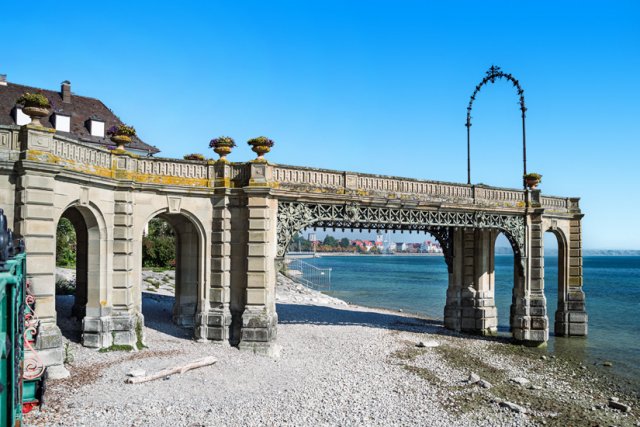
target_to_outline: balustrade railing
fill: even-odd
[[[249,163],[229,163],[224,165],[224,173],[221,172],[222,165],[204,161],[188,161],[176,159],[131,156],[119,154],[58,135],[34,132],[29,134],[28,148],[35,160],[54,161],[70,169],[113,178],[120,178],[149,183],[197,187],[209,187],[221,182],[236,188],[248,186],[251,173]],[[407,200],[430,203],[449,203],[508,208],[521,208],[525,206],[525,191],[519,190],[422,180],[283,165],[271,165],[269,179],[275,183],[277,188],[285,190],[320,192],[339,194],[354,194],[379,198]],[[579,208],[577,199],[541,196],[540,203],[545,208],[556,211],[566,211]]]

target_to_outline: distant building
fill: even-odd
[[[403,252],[407,250],[408,246],[406,243],[402,242],[396,242],[395,245],[396,246],[395,250],[399,252]]]
[[[82,142],[107,148],[115,145],[105,133],[112,126],[122,124],[121,120],[102,102],[98,99],[77,95],[71,92],[71,83],[67,81],[62,81],[60,91],[55,91],[11,83],[6,81],[6,75],[0,75],[0,128],[13,130],[16,138],[20,127],[31,122],[30,118],[22,110],[22,106],[16,105],[16,101],[24,92],[41,93],[48,98],[51,104],[50,115],[41,119],[43,126],[53,129],[58,133],[69,136]],[[136,155],[149,156],[158,153],[160,150],[153,146],[147,144],[138,137],[133,137],[131,143],[126,146],[126,150]]]
[[[426,241],[421,244],[420,248],[420,252],[425,253],[442,253],[442,249],[439,244],[440,243],[430,241]]]
[[[368,252],[375,246],[374,243],[368,240],[351,240],[350,243],[353,246],[355,246],[359,248],[364,251]]]

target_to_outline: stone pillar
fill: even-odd
[[[476,229],[475,234],[476,238],[474,252],[474,280],[476,293],[475,297],[474,312],[475,321],[474,330],[482,335],[497,335],[497,310],[494,297],[495,293],[495,241],[497,237],[498,231],[490,229]]]
[[[539,345],[547,342],[549,333],[546,300],[544,293],[544,256],[542,218],[542,209],[535,208],[527,213],[526,220],[526,229],[525,246],[527,255],[524,259],[524,266],[519,267],[524,271],[522,287],[519,280],[516,284],[514,297],[515,303],[515,309],[513,319],[512,330],[514,339],[529,345]],[[531,193],[539,198],[539,190],[527,191],[529,198]]]
[[[562,336],[587,336],[588,330],[588,317],[586,312],[585,299],[585,294],[582,287],[583,281],[582,249],[581,232],[581,224],[582,214],[577,214],[570,221],[570,233],[568,238],[568,242],[565,243],[568,247],[559,248],[559,253],[568,253],[568,282],[563,291],[559,282],[559,292],[561,292],[555,320],[555,334]],[[559,246],[564,243],[559,241]],[[577,205],[577,201],[573,202]]]
[[[246,288],[246,304],[242,317],[242,328],[239,348],[270,355],[274,349],[273,342],[276,338],[277,315],[275,307],[275,291],[276,281],[275,260],[277,249],[277,200],[271,196],[271,190],[268,185],[272,167],[265,163],[253,162],[251,166],[251,177],[249,186],[244,188],[247,199],[248,225]]]
[[[173,314],[173,320],[177,325],[185,327],[195,327],[195,320],[198,303],[198,296],[200,272],[200,265],[201,255],[199,252],[199,240],[197,232],[195,228],[191,222],[185,218],[179,217],[172,221],[176,234],[177,253],[176,260],[176,279],[175,300]]]
[[[449,286],[447,292],[447,304],[445,308],[445,326],[450,329],[487,335],[495,335],[497,331],[497,313],[494,300],[494,288],[495,284],[494,267],[494,248],[495,232],[488,229],[459,229],[454,231],[454,242],[452,271],[449,275]]]
[[[137,313],[133,292],[134,287],[133,224],[133,193],[128,191],[115,191],[114,196],[114,224],[113,257],[113,287],[110,301],[105,301],[105,306],[98,317],[85,317],[83,339],[85,345],[97,347],[107,347],[114,344],[135,346],[138,339],[136,332],[136,327],[139,321],[141,334],[143,318],[141,313]]]
[[[29,161],[41,156],[46,157],[52,146],[52,133],[29,126],[23,126],[20,131],[21,161],[18,166],[18,175],[16,185],[16,203],[15,232],[24,239],[27,251],[26,272],[31,284],[31,289],[36,298],[36,314],[40,320],[35,345],[39,357],[48,368],[49,376],[56,378],[69,375],[63,365],[62,335],[57,325],[55,299],[56,212],[54,204],[55,190],[55,176],[61,168],[52,164]]]
[[[451,267],[448,277],[448,286],[446,296],[446,303],[444,313],[444,323],[446,328],[457,331],[461,331],[462,309],[461,299],[464,275],[464,265],[465,261],[464,252],[465,234],[464,229],[453,229],[452,246],[452,254]]]
[[[219,161],[215,169],[222,169],[222,188],[216,188],[215,193],[212,199],[213,207],[211,257],[211,283],[209,295],[209,304],[208,311],[199,314],[195,333],[197,339],[205,339],[228,342],[231,337],[231,330],[232,318],[230,309],[231,287],[231,216],[229,204],[230,189],[225,186],[224,177],[228,176],[229,165]]]

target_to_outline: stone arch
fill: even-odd
[[[508,231],[498,228],[492,237],[491,247],[494,254],[498,237],[502,234],[509,242],[513,251],[513,268],[512,295],[509,313],[509,324],[512,334],[516,324],[516,314],[518,303],[526,295],[526,282],[524,272],[524,265],[523,255],[520,251],[513,237]]]
[[[71,222],[76,232],[77,239],[76,258],[76,287],[74,304],[72,308],[72,316],[82,320],[83,327],[82,340],[83,345],[91,347],[100,346],[100,337],[92,331],[88,331],[86,327],[88,319],[98,319],[105,315],[105,311],[109,305],[110,296],[108,268],[106,264],[109,238],[105,220],[101,211],[93,202],[81,203],[77,199],[64,207],[56,221],[57,225],[61,218],[66,218]]]
[[[196,326],[196,315],[204,309],[203,304],[207,297],[207,288],[206,263],[205,259],[207,240],[205,228],[199,218],[190,211],[183,209],[173,213],[169,208],[162,208],[154,211],[147,215],[143,224],[147,224],[152,218],[160,218],[167,222],[175,232],[176,242],[176,255],[175,300],[172,318],[175,323],[180,326],[192,328]],[[142,230],[138,230],[141,236]]]
[[[562,228],[552,223],[553,224],[544,224],[543,233],[550,233],[556,238],[558,247],[558,253],[557,257],[558,261],[557,270],[558,270],[557,283],[558,287],[557,304],[557,309],[554,315],[554,334],[563,329],[562,325],[565,321],[564,316],[566,312],[566,307],[568,303],[569,285],[569,245],[566,233]]]

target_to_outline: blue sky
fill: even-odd
[[[541,188],[545,194],[582,197],[585,248],[640,248],[640,196],[637,189],[640,149],[638,127],[640,84],[640,3],[636,1],[495,2],[345,1],[249,1],[157,3],[133,2],[59,2],[36,8],[11,1],[3,6],[0,27],[5,42],[0,59],[0,70],[12,82],[54,89],[65,79],[71,80],[74,93],[100,98],[126,122],[134,125],[142,139],[159,147],[165,157],[178,157],[191,152],[208,153],[208,141],[215,136],[230,135],[240,143],[229,159],[242,162],[254,157],[244,141],[256,135],[267,135],[277,142],[269,158],[272,162],[461,182],[466,182],[466,107],[470,95],[488,67],[494,63],[521,80],[529,110],[527,118],[528,169],[544,175]],[[474,105],[472,135],[472,182],[519,188],[521,177],[521,123],[515,90],[504,81],[482,90]]]

